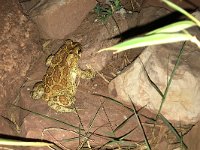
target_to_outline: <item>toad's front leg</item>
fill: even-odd
[[[39,81],[41,82],[38,82],[35,84],[31,93],[31,97],[36,100],[41,99],[43,97],[44,93],[44,85],[43,81]]]
[[[78,76],[83,79],[90,79],[95,77],[96,73],[93,69],[84,70],[78,69]]]
[[[48,106],[49,106],[53,109],[58,112],[75,112],[74,106],[73,106],[75,101],[75,97],[71,95],[72,96],[69,96],[70,94],[66,95],[59,95],[51,98],[48,102]]]

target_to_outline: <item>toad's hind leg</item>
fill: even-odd
[[[74,101],[75,101],[75,97],[71,97],[70,100],[66,101],[61,101],[67,97],[64,95],[58,95],[60,96],[56,96],[52,98],[48,101],[48,106],[49,106],[53,109],[58,112],[75,112],[75,110],[72,105],[73,105]]]

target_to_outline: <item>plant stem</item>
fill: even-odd
[[[176,61],[175,65],[170,76],[170,78],[168,82],[167,81],[167,86],[165,90],[163,95],[161,104],[159,110],[157,114],[156,119],[157,121],[158,116],[159,116],[164,103],[166,99],[167,93],[168,95],[169,88],[172,82],[172,80],[179,65],[180,61],[182,55],[184,50],[185,42],[184,42],[179,52],[179,54]]]

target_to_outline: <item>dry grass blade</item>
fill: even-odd
[[[133,144],[132,141],[124,139],[133,132],[136,128],[135,128],[129,131],[123,135],[119,137],[112,137],[110,141],[107,142],[103,145],[100,147],[102,148],[110,144],[114,144],[113,143],[118,145],[119,147],[120,145],[121,144],[125,145],[125,143],[127,143],[126,146],[128,146],[132,147],[134,145]],[[134,144],[135,147],[137,145],[135,144]]]
[[[148,150],[151,150],[151,148],[146,135],[144,129],[142,125],[142,123],[139,117],[138,112],[137,112],[134,104],[133,103],[133,102],[129,96],[129,98],[133,107],[134,113],[137,119],[139,125],[142,131],[143,135],[144,136],[146,145]]]
[[[161,114],[159,114],[160,119],[161,119],[170,130],[176,137],[178,141],[178,143],[179,141],[184,149],[188,149],[184,142],[183,141],[182,135],[181,137],[178,132],[166,118]]]
[[[162,98],[163,96],[163,94],[156,84],[152,81],[143,63],[141,59],[140,59],[143,67],[148,80],[150,83],[156,90],[161,96]]]
[[[127,118],[119,125],[117,126],[113,132],[115,132],[124,126],[130,119],[132,117],[136,114],[134,113],[132,114]],[[142,108],[141,108],[136,112],[138,112],[144,108],[143,106]],[[151,119],[151,120],[153,119],[149,118],[147,119]],[[133,111],[134,111],[134,110],[133,109]]]
[[[117,131],[125,125],[130,119],[130,118],[134,116],[136,114],[131,114],[129,117],[124,120],[121,124],[117,126],[113,132],[116,132]]]
[[[99,94],[96,93],[92,94],[98,96],[103,97],[117,104],[122,106],[132,112],[135,112],[133,110],[122,103],[114,99],[107,96],[106,96]]]
[[[113,132],[112,135],[116,135],[114,133],[118,130],[125,125],[125,124],[132,116],[136,115],[135,113],[137,112],[135,110],[130,108],[126,106],[122,103],[116,100],[109,97],[98,94],[95,93],[94,95],[100,96],[112,101],[112,102],[116,102],[115,103],[122,106],[132,112],[134,113],[128,117],[129,118],[124,121],[118,126],[116,128]],[[110,144],[114,142],[114,143],[118,143],[119,145],[119,142],[124,142],[124,138],[132,132],[135,128],[134,129],[125,134],[120,137],[114,137],[109,141],[102,146],[102,147],[106,145]],[[148,144],[148,141],[146,142],[147,144],[147,146],[150,150],[149,146],[150,147]],[[137,111],[138,112],[142,109],[141,107],[141,109]],[[144,132],[145,138],[146,136]],[[146,138],[145,141],[147,140]]]
[[[163,95],[161,104],[158,111],[157,115],[156,119],[157,118],[159,114],[160,114],[164,103],[166,99],[166,97],[168,93],[169,88],[172,82],[172,80],[179,65],[180,61],[182,55],[184,50],[185,42],[184,43],[181,48],[178,55],[176,62],[171,74],[170,75],[169,82],[168,80],[167,85]]]
[[[55,118],[50,117],[36,112],[34,112],[30,110],[23,108],[19,106],[13,105],[14,106],[26,111],[30,112],[36,115],[38,115],[44,118],[52,120],[63,124],[73,128],[76,129],[80,130],[78,129],[83,130],[81,127],[81,129],[78,127],[71,124],[65,122],[57,119]]]
[[[84,140],[81,144],[78,149],[80,149],[87,143],[89,138],[96,130],[95,131],[91,133],[90,131],[94,122],[95,119],[98,113],[102,107],[104,102],[101,103],[101,104],[94,115],[94,116],[90,121],[88,127],[88,131],[85,133]]]

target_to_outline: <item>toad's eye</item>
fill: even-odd
[[[77,51],[79,55],[82,51],[83,50],[79,47],[77,48],[78,50]]]
[[[76,46],[78,47],[74,47],[76,48],[70,50],[69,53],[69,54],[73,54],[76,55],[81,53],[82,52],[80,47]]]

